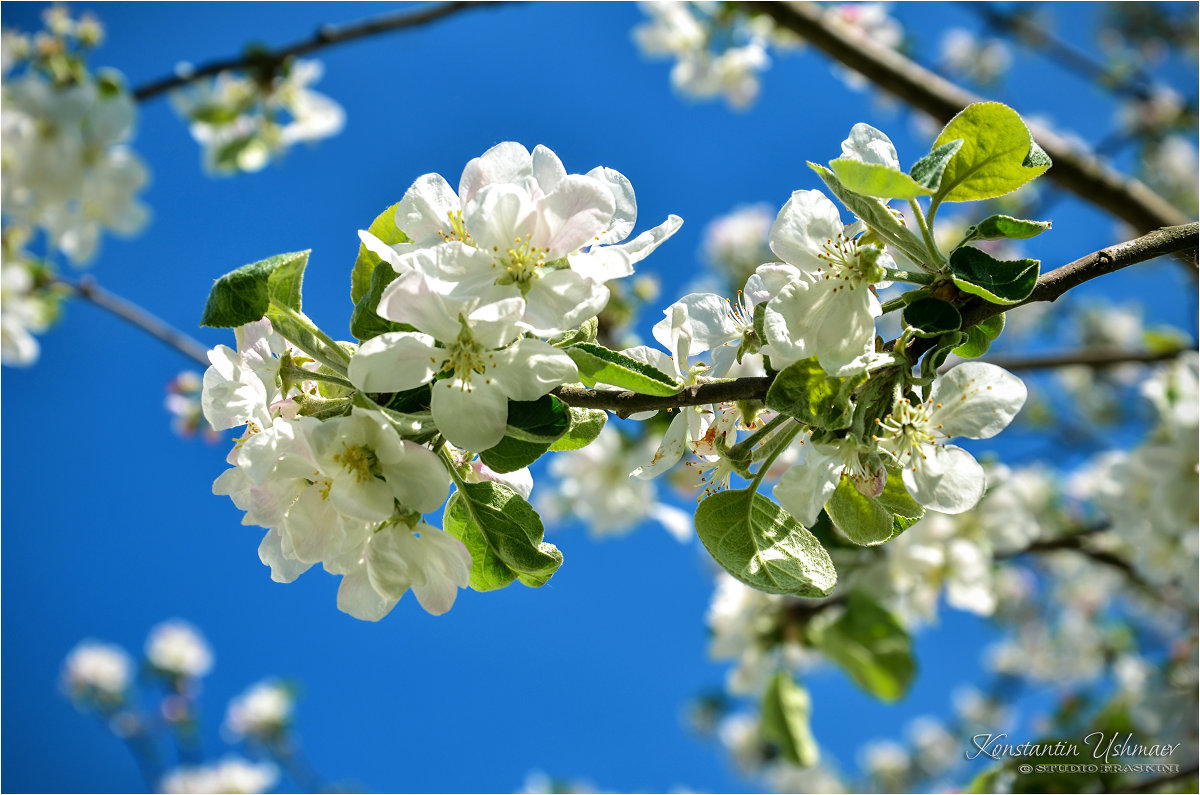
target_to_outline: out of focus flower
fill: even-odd
[[[114,702],[121,700],[130,683],[133,670],[133,662],[123,649],[114,645],[88,640],[80,643],[70,652],[63,665],[62,684],[68,695],[77,700],[96,698],[103,701]]]
[[[1012,57],[1007,45],[1003,41],[993,38],[979,38],[964,28],[951,28],[944,33],[941,42],[941,66],[955,79],[965,78],[982,86],[994,85],[1005,75],[1011,64]]]
[[[278,780],[278,769],[268,762],[253,763],[239,757],[230,756],[211,766],[181,767],[167,774],[160,783],[160,790],[165,793],[260,793],[272,788]]]
[[[206,640],[194,627],[178,619],[174,619],[158,625],[152,629],[146,644],[146,654],[148,661],[156,670],[173,677],[194,679],[205,676],[211,669],[213,662],[212,651]]]
[[[268,742],[279,735],[290,721],[294,699],[292,692],[278,681],[268,680],[255,685],[229,703],[224,726],[227,732],[235,738],[250,738]]]
[[[221,436],[208,422],[204,416],[201,403],[202,377],[194,371],[183,371],[167,384],[167,394],[164,405],[173,418],[172,427],[178,435],[188,438],[202,432],[206,441],[213,442]]]
[[[769,233],[777,213],[768,203],[737,207],[729,213],[713,220],[704,230],[703,257],[712,265],[722,271],[728,283],[735,286],[744,284],[758,266],[776,259],[769,247]]]

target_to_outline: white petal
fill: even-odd
[[[457,318],[462,310],[462,306],[443,297],[445,289],[439,289],[437,283],[421,271],[403,273],[385,288],[376,311],[380,316],[398,323],[406,323],[440,341],[449,341],[457,338],[460,328]],[[437,247],[441,251],[447,251],[449,247]]]
[[[431,405],[433,417],[438,427],[450,442],[461,449],[476,452],[487,450],[496,445],[504,435],[507,422],[508,408],[505,390],[498,383],[489,383],[481,376],[475,376],[469,392],[456,377],[434,383]]]
[[[543,194],[551,193],[567,175],[565,168],[556,154],[548,148],[539,144],[533,150],[531,159],[532,173]]]
[[[557,259],[584,246],[598,242],[600,235],[607,230],[615,209],[613,193],[604,182],[581,175],[570,175],[563,179],[554,192],[548,195],[538,204],[539,220],[536,238],[540,245],[548,249],[547,259]]]
[[[688,420],[685,414],[691,409],[680,409],[672,420],[658,448],[654,454],[650,462],[637,468],[630,473],[630,477],[635,477],[645,480],[653,479],[670,469],[682,456],[687,449],[688,435]]]
[[[271,569],[271,577],[274,582],[289,583],[295,581],[299,576],[309,569],[312,565],[284,555],[281,545],[282,536],[278,528],[273,528],[264,536],[259,548],[259,556],[261,561]]]
[[[391,265],[398,272],[404,273],[412,267],[406,262],[404,257],[397,250],[366,230],[358,230],[358,236],[361,242],[366,249]]]
[[[361,620],[378,621],[389,613],[398,600],[384,597],[377,593],[371,585],[365,564],[344,575],[338,591],[337,604],[339,609]]]
[[[791,467],[782,476],[772,491],[779,504],[803,526],[811,527],[835,489],[840,479],[843,467],[835,449],[820,445],[811,445],[807,451],[804,463]]]
[[[487,373],[511,399],[521,401],[535,400],[561,384],[576,381],[579,377],[577,367],[568,355],[560,349],[540,340],[526,338],[518,341],[507,349],[496,354],[505,354],[505,361]]]
[[[835,238],[842,233],[843,227],[838,210],[832,202],[818,190],[799,190],[794,192],[777,217],[770,231],[770,248],[776,255],[805,272],[814,272],[824,264],[818,257],[827,241]]]
[[[433,338],[428,335],[408,332],[389,332],[365,341],[350,359],[347,376],[356,387],[366,392],[388,392],[412,389],[431,381],[441,367],[445,352],[435,347]]]
[[[969,452],[952,445],[922,445],[919,452],[914,451],[910,466],[903,469],[903,481],[913,498],[926,507],[943,513],[954,514],[965,512],[975,506],[983,495],[986,485],[986,477],[982,468]]]
[[[409,441],[403,441],[398,449],[402,452],[397,456],[385,455],[377,448],[384,477],[393,494],[404,506],[422,513],[432,512],[445,501],[449,491],[449,475],[438,456],[426,448]]]
[[[929,399],[936,405],[930,415],[940,427],[939,431],[947,437],[961,436],[979,439],[992,437],[1008,426],[1024,404],[1027,396],[1027,389],[1021,379],[997,366],[981,362],[969,362],[954,367],[934,383]]]
[[[865,123],[854,124],[849,136],[841,145],[843,156],[866,163],[882,165],[895,170],[900,169],[897,151],[887,135]]]
[[[601,246],[621,242],[631,233],[636,223],[636,200],[633,188],[629,180],[621,173],[607,167],[598,167],[588,172],[587,176],[603,181],[609,186],[615,201],[615,209],[607,231],[601,234],[598,242]]]
[[[355,474],[342,470],[333,477],[329,493],[329,501],[340,515],[369,521],[383,521],[392,515],[394,508],[392,489],[384,481],[372,476],[360,481]]]
[[[416,245],[425,246],[442,242],[445,234],[451,234],[453,230],[450,224],[451,217],[462,209],[458,196],[444,178],[438,174],[432,173],[420,176],[406,192],[397,207],[395,218],[396,226]]]
[[[552,270],[532,283],[525,297],[523,325],[538,336],[547,337],[576,327],[602,310],[609,298],[608,288],[569,269]]]
[[[498,254],[522,243],[528,235],[532,239],[538,228],[538,206],[533,200],[528,190],[511,184],[494,184],[483,187],[464,208],[464,221],[479,249],[490,254]]]
[[[416,581],[425,578],[421,568],[421,557],[417,547],[418,541],[406,525],[390,525],[382,528],[372,536],[366,550],[366,567],[371,587],[383,597],[399,600]]]
[[[331,501],[323,497],[321,485],[313,485],[308,488],[290,508],[285,519],[282,530],[296,559],[310,564],[334,557],[341,549],[346,538],[343,519],[334,508]]]
[[[689,353],[694,354],[709,350],[741,337],[741,333],[734,324],[730,315],[730,306],[727,300],[713,293],[690,293],[675,303],[686,308],[686,321],[690,328],[692,342]],[[669,308],[663,312],[667,317],[653,327],[652,332],[656,340],[670,349],[670,329],[671,317]]]
[[[588,251],[568,255],[568,261],[573,271],[597,282],[603,283],[616,278],[621,278],[634,274],[634,269],[630,255],[612,246],[594,247]]]
[[[683,223],[683,219],[675,215],[669,215],[668,219],[661,224],[644,232],[631,241],[608,247],[621,251],[628,256],[631,264],[635,264],[645,258],[664,242],[677,232]]]
[[[470,554],[462,543],[455,538],[426,524],[418,526],[420,533],[418,541],[424,555],[423,564],[425,577],[423,582],[414,584],[412,589],[422,607],[432,615],[442,615],[452,607],[457,595],[457,589],[468,587],[472,562]]]
[[[485,186],[494,183],[516,183],[527,177],[532,176],[532,157],[523,145],[513,142],[503,142],[491,148],[480,157],[472,159],[465,167],[459,184],[459,196],[464,206]]]

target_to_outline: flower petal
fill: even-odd
[[[794,192],[777,217],[770,231],[770,248],[776,255],[805,272],[813,273],[825,264],[819,258],[827,241],[835,238],[842,233],[843,227],[837,207],[819,190],[799,190]]]
[[[431,404],[433,417],[438,427],[450,442],[461,449],[476,452],[487,450],[496,445],[504,435],[507,422],[508,404],[504,388],[488,379],[477,377],[472,380],[469,389],[456,378],[449,378],[434,383]]]
[[[505,361],[488,373],[510,399],[521,401],[536,400],[561,384],[575,381],[579,378],[577,367],[568,355],[560,349],[540,340],[525,338],[497,354],[505,354]]]
[[[446,180],[439,174],[433,173],[420,176],[406,192],[396,208],[395,224],[406,235],[413,244],[420,246],[434,245],[443,241],[446,235],[454,232],[449,221],[462,207],[458,196]]]
[[[386,392],[403,391],[415,388],[431,381],[441,367],[445,352],[436,348],[432,337],[426,334],[407,332],[389,332],[365,341],[350,359],[347,376],[356,387],[366,392]]]
[[[985,472],[969,452],[952,445],[922,445],[920,452],[925,455],[914,454],[911,459],[911,466],[903,469],[903,481],[913,499],[930,509],[950,514],[962,513],[974,507],[983,495],[986,485]]]
[[[483,155],[468,162],[460,179],[459,196],[464,207],[485,186],[495,183],[516,183],[532,175],[532,159],[530,153],[521,144],[514,142],[502,142],[486,151]]]
[[[953,368],[935,382],[929,397],[935,406],[931,413],[933,420],[940,425],[939,431],[948,438],[958,436],[979,439],[990,438],[1008,426],[1024,404],[1027,397],[1027,388],[1020,378],[995,365],[982,362],[967,362]]]
[[[782,507],[786,510],[803,526],[810,527],[815,523],[819,514],[837,487],[843,468],[841,460],[835,448],[813,443],[807,448],[805,462],[788,469],[782,476],[772,492]]]
[[[361,620],[378,621],[388,614],[399,599],[386,598],[375,591],[370,582],[366,566],[362,565],[343,575],[337,598],[337,605],[339,609]]]

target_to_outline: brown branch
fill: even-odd
[[[573,407],[612,410],[622,419],[636,412],[666,410],[688,406],[705,405],[729,401],[764,400],[774,376],[740,378],[733,381],[691,386],[674,395],[665,397],[646,395],[630,391],[598,390],[563,385],[551,392],[562,401]]]
[[[1178,347],[1155,352],[1110,350],[1084,350],[1058,354],[1039,356],[1001,356],[991,357],[981,360],[998,366],[1010,371],[1035,370],[1050,369],[1071,366],[1085,366],[1097,369],[1102,369],[1128,363],[1152,363],[1175,358],[1191,348]],[[938,372],[945,372],[950,366],[945,366]]]
[[[361,22],[338,26],[330,25],[322,26],[310,38],[270,51],[213,61],[186,72],[165,77],[141,85],[132,90],[136,101],[144,101],[196,81],[225,71],[265,66],[276,66],[288,58],[308,53],[331,46],[379,34],[419,27],[463,11],[478,7],[493,7],[505,4],[505,0],[486,2],[479,0],[457,0],[453,2],[423,5],[415,10],[386,14]]]
[[[76,282],[55,277],[52,284],[66,289],[70,294],[83,299],[111,313],[153,336],[162,342],[205,367],[209,365],[207,347],[139,306],[99,287],[91,277],[85,277]]]
[[[742,6],[751,12],[765,14],[777,24],[793,32],[830,57],[862,75],[893,95],[945,123],[965,107],[982,99],[894,51],[880,47],[855,29],[832,22],[820,7],[806,2],[742,2]],[[1138,180],[1122,175],[1093,156],[1080,152],[1061,137],[1047,129],[1031,124],[1035,139],[1055,163],[1046,176],[1087,201],[1100,207],[1142,232],[1187,222],[1187,217]]]

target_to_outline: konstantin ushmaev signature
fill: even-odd
[[[1137,758],[1164,758],[1172,756],[1183,743],[1143,743],[1137,740],[1132,733],[1094,731],[1082,738],[1082,743],[1069,740],[1037,743],[1027,742],[1016,744],[1008,743],[1008,734],[977,734],[971,738],[972,748],[966,752],[966,758],[971,761],[982,756],[997,761],[1008,758],[1051,757],[1067,759],[1087,758],[1108,761]]]

